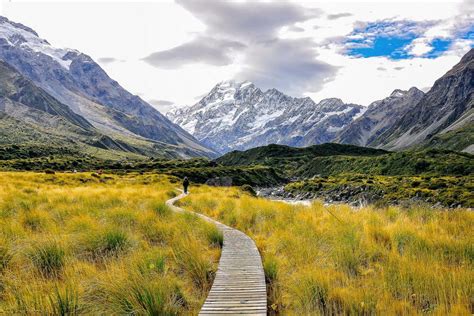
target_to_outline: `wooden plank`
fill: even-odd
[[[218,268],[213,285],[203,306],[199,315],[238,315],[266,315],[267,307],[267,297],[264,273],[260,254],[253,240],[241,231],[232,228],[201,214],[192,212],[203,219],[216,225],[222,232],[224,237],[224,241]],[[186,196],[184,193],[167,201],[166,203],[173,211],[182,213],[187,211],[173,205],[176,201]]]

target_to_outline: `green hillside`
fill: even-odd
[[[358,173],[376,175],[412,175],[423,174],[446,175],[466,175],[474,172],[474,156],[469,154],[446,150],[428,149],[415,151],[395,152],[389,152],[381,150],[350,145],[332,144],[325,144],[302,148],[294,148],[286,146],[272,145],[252,149],[245,151],[234,151],[216,159],[217,163],[228,166],[249,165],[261,165],[274,167],[283,175],[288,177],[309,178],[315,176],[325,176],[349,173]]]
[[[474,124],[468,124],[461,128],[441,134],[438,134],[434,136],[428,141],[423,145],[424,147],[440,149],[447,149],[459,151],[465,151],[474,154],[474,148],[472,148],[474,143]]]
[[[244,151],[235,151],[228,153],[214,161],[225,166],[254,165],[264,165],[274,167],[286,175],[291,176],[303,165],[309,163],[317,157],[353,156],[354,157],[378,156],[388,154],[387,151],[351,145],[347,145],[331,143],[316,145],[302,148],[298,148],[282,145],[278,145],[274,144],[255,148]]]
[[[388,153],[384,155],[368,157],[343,156],[317,157],[301,165],[295,170],[294,175],[299,177],[306,178],[318,175],[325,176],[342,174],[347,173],[358,173],[374,175],[418,175],[422,174],[441,175],[467,175],[474,172],[474,156],[470,154],[444,150],[427,149],[429,150],[398,152]]]

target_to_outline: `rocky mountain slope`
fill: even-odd
[[[393,126],[401,116],[412,110],[425,94],[422,91],[414,87],[406,91],[396,89],[391,95],[385,99],[376,101],[370,104],[367,110],[363,115],[346,126],[339,134],[335,141],[339,143],[359,145],[360,146],[371,146],[372,143],[377,141],[380,135],[385,131]]]
[[[26,78],[11,66],[0,60],[0,145],[9,147],[9,154],[14,155],[13,150],[25,151],[25,146],[30,151],[42,147],[49,146],[45,153],[58,153],[80,155],[89,153],[106,157],[116,156],[121,157],[127,156],[153,155],[159,144],[155,143],[155,148],[145,141],[139,142],[138,140],[131,143],[117,138],[113,138],[102,133],[83,117],[75,113],[66,105],[60,102],[41,88],[37,87],[32,81]],[[170,152],[166,152],[166,146],[162,146],[163,157],[177,157]],[[16,145],[12,147],[7,145]]]
[[[326,99],[316,103],[309,98],[292,98],[275,89],[263,91],[250,82],[225,81],[218,84],[200,101],[192,106],[172,111],[166,114],[174,123],[178,124],[204,144],[222,153],[237,149],[245,149],[274,143],[295,146],[305,146],[332,141],[339,131],[363,113],[364,107],[353,104],[346,104],[337,98]]]
[[[46,40],[40,38],[36,32],[25,26],[10,21],[4,17],[0,17],[0,59],[12,66],[20,73],[60,102],[65,105],[76,114],[81,116],[100,132],[110,137],[120,138],[129,143],[141,143],[146,142],[150,148],[156,147],[156,155],[165,147],[169,147],[167,151],[175,151],[177,156],[185,157],[194,156],[213,156],[213,151],[201,145],[196,139],[181,128],[171,122],[158,111],[138,97],[129,93],[107,75],[90,57],[75,50],[53,48]]]
[[[438,80],[427,94],[414,87],[406,91],[396,89],[388,98],[374,102],[366,108],[352,104],[345,104],[339,99],[332,98],[316,103],[309,98],[292,98],[275,89],[263,91],[250,82],[225,81],[215,86],[208,95],[195,105],[171,111],[166,115],[205,144],[223,153],[235,150],[242,150],[274,143],[300,147],[328,142],[333,142],[380,148],[391,150],[401,150],[416,146],[474,152],[474,137],[472,133],[473,119],[473,70],[474,48],[463,57],[459,64]]]
[[[412,109],[400,117],[391,127],[387,129],[369,145],[394,150],[400,150],[416,145],[429,145],[436,137],[438,147],[444,139],[443,135],[452,140],[451,136],[455,136],[455,131],[471,131],[474,118],[474,49],[472,49],[461,59],[462,60],[443,76],[435,82],[433,86]],[[465,148],[457,148],[455,141],[449,148],[473,152],[472,143],[468,144]]]

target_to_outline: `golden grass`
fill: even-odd
[[[469,315],[474,312],[474,212],[466,210],[454,210],[444,211],[418,207],[405,210],[395,207],[377,209],[369,207],[356,210],[344,205],[325,206],[315,201],[310,207],[290,205],[249,196],[233,188],[212,188],[203,186],[191,189],[192,194],[179,202],[185,208],[205,214],[245,232],[253,238],[262,254],[268,287],[271,310],[285,314],[302,314],[407,315],[427,313],[438,315]]]
[[[163,203],[174,194],[174,186],[166,177],[157,175],[103,176],[99,179],[88,174],[49,174],[29,173],[0,173],[0,314],[45,314],[49,315],[98,314],[196,314],[205,299],[215,271],[220,250],[215,240],[215,227],[194,216],[172,213]]]

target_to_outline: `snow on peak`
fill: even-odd
[[[390,97],[402,97],[406,95],[407,91],[402,90],[398,89],[396,89],[391,93]]]
[[[253,85],[253,83],[249,81],[238,82],[238,81],[232,79],[230,80],[226,80],[221,82],[217,84],[215,88],[217,88],[221,90],[228,89],[233,89],[237,90],[245,88],[251,85]]]
[[[174,123],[178,124],[199,140],[221,152],[225,152],[235,149],[243,149],[273,143],[282,143],[297,146],[303,146],[330,141],[334,138],[336,133],[352,121],[354,117],[362,111],[361,106],[352,104],[345,104],[339,99],[334,98],[322,100],[318,105],[309,97],[297,98],[289,96],[276,89],[269,89],[264,92],[249,81],[239,82],[229,80],[218,83],[207,95],[194,105],[167,113],[167,115]]]
[[[54,48],[45,40],[40,38],[35,31],[21,24],[13,22],[4,17],[0,16],[0,42],[2,38],[8,45],[46,55],[50,57],[55,61],[68,70],[72,61],[66,55],[71,52],[78,53],[77,51],[69,49]]]

